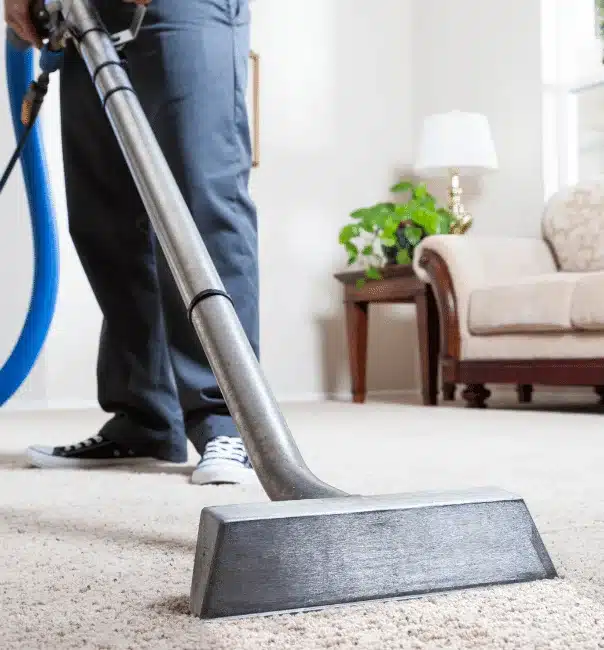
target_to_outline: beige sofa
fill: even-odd
[[[469,234],[432,236],[423,240],[415,251],[413,264],[417,276],[431,284],[440,316],[440,360],[445,398],[451,398],[456,384],[466,384],[465,398],[471,406],[484,406],[490,394],[486,383],[518,385],[520,401],[530,401],[533,385],[592,386],[604,397],[604,181],[581,184],[557,193],[545,207],[542,220],[542,238],[486,237]]]

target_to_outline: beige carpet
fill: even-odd
[[[188,616],[187,605],[199,513],[204,505],[266,499],[261,488],[200,488],[189,485],[184,467],[165,467],[161,470],[72,472],[23,469],[20,451],[26,443],[72,442],[94,431],[103,414],[0,415],[0,647],[25,649],[100,648],[232,650],[455,648],[518,649],[604,649],[604,421],[601,414],[501,410],[473,411],[457,408],[426,409],[421,407],[390,404],[287,406],[286,415],[309,464],[320,476],[347,490],[372,494],[429,489],[497,485],[524,495],[561,575],[561,580],[465,592],[411,601],[366,605],[300,615],[271,616],[225,622],[203,622]]]

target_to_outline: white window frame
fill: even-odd
[[[579,127],[578,98],[581,92],[604,86],[604,63],[601,75],[568,83],[560,83],[558,77],[558,39],[560,35],[557,13],[551,9],[555,6],[555,0],[541,0],[542,76],[543,83],[542,98],[542,136],[544,197],[546,201],[559,189],[575,183],[579,180]],[[594,4],[594,26],[596,16]]]

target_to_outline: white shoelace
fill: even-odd
[[[229,460],[244,464],[250,462],[242,440],[235,438],[221,436],[214,439],[210,440],[206,446],[202,462],[217,460]]]

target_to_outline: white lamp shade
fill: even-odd
[[[483,114],[453,111],[448,113],[432,115],[425,118],[418,147],[415,170],[430,175],[437,175],[447,174],[452,170],[464,175],[474,175],[498,168],[497,156],[488,120]]]

